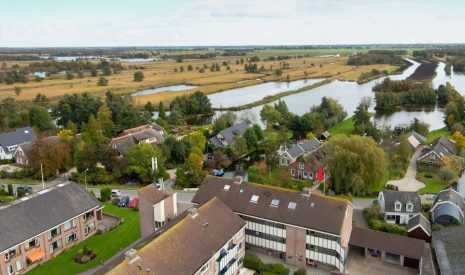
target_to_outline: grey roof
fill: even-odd
[[[432,245],[434,249],[441,274],[465,274],[465,228],[462,226],[453,226],[451,227],[447,227],[437,231],[433,231],[432,241]]]
[[[3,148],[6,153],[11,153],[7,148],[7,146],[19,145],[19,144],[27,142],[31,142],[35,140],[37,138],[33,131],[31,127],[27,126],[29,127],[24,127],[15,129],[14,131],[6,132],[0,134],[0,144]]]
[[[306,154],[302,157],[304,162],[308,165],[314,169],[325,166],[325,164],[328,154],[328,146],[323,145],[316,149]]]
[[[421,204],[420,197],[418,193],[419,192],[396,191],[384,190],[386,191],[382,191],[384,196],[385,206],[385,212],[395,212],[395,202],[398,201],[402,204],[401,211],[399,212],[406,212],[407,202],[413,203],[413,213],[417,213],[421,211]]]
[[[155,137],[157,141],[151,144],[157,144],[164,141],[164,135],[160,134],[160,132],[156,130],[151,128],[147,128],[142,130],[138,132],[128,134],[120,137],[114,138],[112,140],[122,155],[126,154],[129,149],[133,146],[138,144],[142,141],[151,138]]]
[[[440,191],[437,195],[434,200],[433,207],[433,209],[437,202],[448,201],[453,204],[458,206],[462,211],[462,213],[464,212],[465,208],[465,204],[464,200],[463,195],[456,191],[452,189],[447,189]]]
[[[286,151],[292,158],[296,158],[302,155],[315,149],[321,145],[317,138],[315,138],[308,140],[304,140],[303,142],[299,142],[295,144],[290,148]]]
[[[238,136],[242,136],[249,127],[249,126],[247,122],[242,122],[222,130],[219,132],[225,139],[228,143],[229,145],[234,144],[234,137]],[[222,147],[224,146],[218,138],[217,136],[210,138],[210,142],[217,147]]]
[[[413,136],[421,143],[425,143],[427,140],[425,136],[424,138],[424,136],[420,134],[415,131],[411,131],[406,135],[409,136]]]
[[[445,156],[453,156],[455,155],[459,152],[455,143],[449,139],[443,136],[437,139],[430,145],[424,148],[419,159],[420,160],[421,159],[432,151],[436,152],[441,159]]]
[[[427,232],[430,237],[431,235],[431,223],[420,213],[418,213],[418,214],[409,219],[407,226],[407,231],[409,232],[414,229],[417,225],[421,225],[422,228]]]
[[[91,195],[82,187],[73,182],[69,182],[61,187],[58,186],[45,193],[41,194],[36,193],[30,196],[28,200],[16,202],[10,206],[0,210],[0,252],[8,249],[42,233],[77,216],[97,207],[103,206],[96,198]]]

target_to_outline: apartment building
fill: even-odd
[[[287,264],[298,267],[315,266],[332,271],[344,272],[347,257],[352,224],[353,206],[345,200],[267,186],[244,182],[240,179],[234,180],[207,176],[193,199],[193,203],[201,204],[216,197],[247,222],[245,233],[247,247],[258,250],[284,259]]]
[[[150,184],[138,190],[139,206],[141,237],[143,239],[153,234],[168,222],[176,217],[178,213],[177,206],[177,193],[168,194],[163,190],[158,190],[154,184]]]
[[[125,255],[125,260],[107,274],[151,274],[166,275],[181,274],[210,275],[217,274],[226,275],[237,274],[242,265],[245,252],[245,222],[217,198],[213,198],[199,207],[190,209],[179,216],[163,229],[161,234],[137,251],[131,248]]]
[[[103,205],[83,188],[74,183],[60,184],[52,188],[43,190],[30,196],[23,198],[0,210],[0,275],[8,275],[24,273],[60,254],[63,250],[67,249],[88,238],[96,233],[99,220],[101,220]]]

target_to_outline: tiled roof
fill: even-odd
[[[418,214],[409,219],[407,226],[407,232],[409,232],[416,228],[417,226],[421,226],[426,233],[430,236],[431,236],[431,223],[420,213],[418,213]]]
[[[234,142],[234,137],[238,136],[242,136],[249,127],[247,122],[242,122],[222,130],[219,132],[230,145],[235,143]],[[225,146],[219,140],[216,135],[215,137],[210,138],[210,142],[217,147],[221,147]]]
[[[151,144],[157,144],[164,141],[164,135],[160,134],[160,132],[152,128],[145,128],[138,131],[133,131],[129,132],[125,135],[118,137],[112,139],[112,143],[116,145],[117,149],[119,150],[122,155],[126,154],[129,149],[135,145],[139,144],[142,141],[146,140],[150,138],[156,138],[156,142]]]
[[[465,228],[462,226],[450,226],[437,231],[433,231],[432,241],[432,245],[434,249],[441,274],[465,274],[465,255],[464,251],[465,243]]]
[[[295,159],[296,158],[319,147],[322,144],[315,138],[311,139],[302,141],[295,144],[290,148],[286,151],[291,157]]]
[[[349,243],[353,245],[375,249],[398,255],[403,255],[410,258],[419,259],[423,257],[424,251],[425,241],[423,240],[407,237],[374,230],[356,227],[353,227],[352,230]]]
[[[150,184],[138,190],[139,197],[143,197],[147,200],[153,205],[158,203],[163,200],[169,196],[168,194],[161,190],[159,190],[152,184]]]
[[[0,146],[2,146],[5,152],[9,153],[13,153],[8,150],[8,146],[18,145],[19,144],[33,141],[37,138],[33,131],[31,127],[27,126],[29,127],[26,127],[18,128],[13,131],[5,132],[0,134]]]
[[[328,153],[328,149],[327,146],[323,145],[315,150],[308,153],[303,156],[303,159],[305,163],[314,169],[316,169],[320,167],[323,167],[327,158]]]
[[[402,205],[400,212],[407,212],[406,208],[408,202],[413,203],[413,208],[412,213],[417,213],[421,211],[421,201],[418,192],[396,191],[385,190],[381,192],[383,192],[385,204],[385,212],[395,212],[395,201],[399,201]]]
[[[56,187],[42,194],[34,193],[28,200],[17,202],[10,206],[0,210],[0,252],[10,248],[75,217],[97,207],[103,206],[100,202],[82,187],[72,182],[70,182],[61,187]]]
[[[106,274],[156,274],[160,275],[193,274],[199,269],[219,251],[229,240],[245,226],[245,222],[218,199],[214,198],[198,208],[195,218],[189,215],[186,216],[139,250],[136,255],[141,259],[131,264],[126,260]]]
[[[347,211],[352,211],[352,207],[348,201],[341,199],[332,198],[315,194],[308,195],[304,195],[300,192],[291,190],[244,182],[238,184],[233,180],[209,176],[207,176],[192,200],[195,203],[201,204],[216,196],[236,213],[248,215],[279,222],[339,235],[341,231]],[[270,206],[273,199],[279,200],[278,208]],[[295,210],[289,207],[290,203],[295,203]],[[256,202],[251,201],[253,196],[256,196]],[[225,188],[226,185],[230,186]]]

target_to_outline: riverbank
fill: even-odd
[[[288,91],[279,93],[271,96],[267,96],[260,100],[250,103],[238,106],[213,108],[216,111],[239,111],[243,110],[248,109],[262,105],[275,101],[283,97],[299,93],[313,89],[330,83],[334,80],[331,79],[326,79],[324,80],[311,85],[306,86],[296,90]]]

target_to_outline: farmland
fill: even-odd
[[[280,81],[322,77],[343,80],[356,81],[361,74],[376,69],[392,72],[398,67],[389,65],[346,66],[348,56],[329,56],[325,57],[311,56],[301,56],[292,59],[263,61],[265,56],[274,56],[294,54],[302,54],[306,50],[281,50],[249,52],[247,56],[219,56],[208,59],[185,59],[181,62],[170,60],[132,63],[126,62],[121,63],[126,69],[117,74],[105,76],[109,81],[108,86],[97,86],[99,77],[92,77],[89,72],[84,72],[82,78],[75,77],[68,80],[64,74],[55,74],[38,83],[31,79],[28,83],[17,83],[9,85],[0,82],[0,99],[11,96],[20,101],[31,101],[39,93],[45,94],[49,98],[55,100],[66,94],[89,92],[102,96],[109,90],[122,94],[128,94],[140,90],[182,84],[189,84],[198,86],[197,88],[180,92],[169,91],[134,97],[134,102],[138,105],[142,105],[149,101],[153,102],[168,101],[179,95],[191,93],[198,90],[208,94],[235,88],[258,84],[268,81]],[[260,57],[261,61],[255,62],[258,68],[264,67],[257,73],[247,73],[244,69],[245,61],[241,64],[240,59],[246,59],[256,55]],[[133,65],[141,66],[145,77],[142,82],[133,82],[133,73],[139,69]],[[16,64],[20,67],[27,67],[31,61],[5,61],[7,68]],[[220,64],[220,71],[210,71],[211,64]],[[275,70],[285,65],[281,75],[276,75]],[[21,91],[20,95],[15,95],[15,86],[20,87]],[[192,71],[186,70],[189,65],[193,67]],[[200,68],[204,68],[204,73],[198,72]]]

